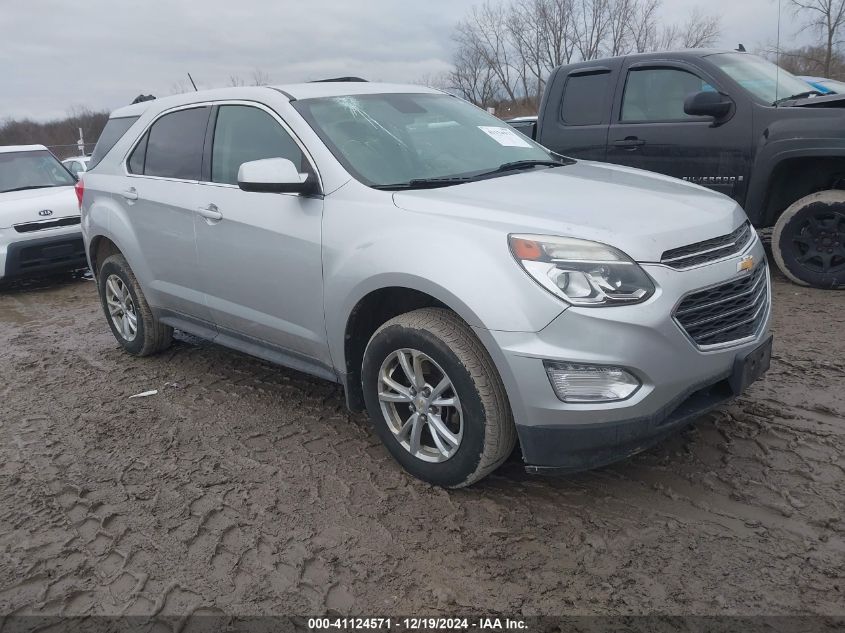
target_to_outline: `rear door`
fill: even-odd
[[[143,256],[144,269],[138,271],[145,276],[144,290],[153,306],[208,327],[212,320],[200,288],[194,228],[194,216],[199,203],[198,191],[206,129],[211,109],[210,105],[195,105],[166,112],[154,121],[130,153],[126,165],[128,177],[123,180],[125,186],[116,197],[124,207]]]
[[[729,120],[714,126],[712,118],[691,116],[684,113],[684,101],[688,95],[701,91],[721,89],[717,81],[701,69],[683,62],[658,61],[626,64],[616,90],[618,97],[614,106],[608,141],[607,161],[649,170],[701,184],[739,200],[743,199],[749,167],[751,131],[749,105],[743,100],[737,102],[735,111]]]
[[[198,208],[205,210],[195,220],[202,286],[220,336],[233,336],[247,343],[259,341],[269,343],[290,357],[305,357],[327,367],[331,366],[326,338],[323,308],[321,244],[322,197],[291,194],[244,192],[237,185],[238,168],[245,162],[269,158],[288,158],[303,172],[316,179],[316,173],[304,151],[277,113],[262,104],[239,102],[215,105],[209,130],[203,180]]]
[[[617,73],[622,61],[612,58],[597,65],[579,65],[558,71],[548,92],[547,101],[541,116],[540,142],[549,149],[571,157],[601,161],[605,159],[608,128]]]

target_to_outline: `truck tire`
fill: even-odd
[[[173,329],[161,323],[155,318],[131,269],[122,254],[113,254],[104,260],[99,269],[97,277],[100,300],[110,327],[115,337],[125,351],[136,356],[146,356],[162,351],[171,345]]]
[[[796,284],[821,288],[845,288],[845,191],[831,190],[812,194],[798,200],[785,210],[776,222],[772,236],[772,252],[777,265],[784,275]]]
[[[453,313],[445,309],[426,308],[400,315],[383,324],[373,335],[365,350],[362,371],[362,384],[367,410],[381,439],[394,458],[412,475],[431,484],[452,488],[468,486],[482,479],[508,458],[515,446],[516,432],[505,389],[491,358],[469,326]]]

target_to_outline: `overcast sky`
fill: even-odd
[[[141,92],[162,95],[175,93],[189,70],[200,88],[224,86],[233,74],[248,79],[258,67],[276,84],[342,75],[359,75],[371,80],[408,81],[447,70],[452,50],[451,33],[454,25],[478,0],[194,0],[0,0],[0,119],[28,117],[41,120],[64,116],[74,105],[109,110],[128,103]],[[741,41],[750,50],[776,38],[778,0],[663,0],[661,15],[666,22],[681,22],[695,5],[722,16],[723,35],[720,45],[733,48]],[[785,8],[782,40],[787,42],[795,36],[795,21]]]

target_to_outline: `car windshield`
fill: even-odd
[[[813,87],[772,63],[759,57],[745,53],[720,53],[709,56],[708,59],[744,88],[766,103],[771,104],[796,96],[807,96],[818,93]]]
[[[549,167],[561,163],[560,159],[495,117],[457,98],[443,94],[412,93],[408,94],[377,94],[304,99],[292,103],[327,145],[334,155],[355,178],[369,186],[387,188],[396,185],[412,188],[424,184],[456,184],[506,167],[501,173],[508,173],[511,168]]]
[[[818,84],[825,88],[831,92],[837,94],[845,94],[845,83],[835,80],[824,79],[818,81]]]
[[[12,191],[73,185],[76,181],[62,164],[48,151],[29,151],[0,153],[0,193]]]

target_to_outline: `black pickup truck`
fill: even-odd
[[[551,150],[571,157],[621,164],[666,174],[725,193],[740,203],[763,236],[771,239],[772,251],[779,268],[795,283],[827,288],[845,286],[845,95],[820,96],[812,87],[769,62],[751,54],[710,50],[691,50],[678,52],[638,54],[559,66],[549,77],[535,129],[520,128]]]

